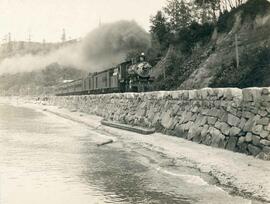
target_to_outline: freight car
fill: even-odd
[[[119,92],[141,92],[148,91],[152,90],[151,83],[153,80],[150,75],[151,69],[151,65],[145,61],[145,56],[142,54],[139,58],[124,62],[112,68],[103,71],[90,74],[84,78],[61,84],[56,88],[56,95],[60,96],[71,95],[76,95],[97,94]]]

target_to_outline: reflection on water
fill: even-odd
[[[133,152],[128,152],[112,146],[106,146],[99,148],[93,143],[92,139],[97,136],[95,131],[70,121],[46,113],[38,112],[29,109],[0,104],[0,204],[27,203],[63,203],[67,204],[76,203],[162,203],[179,203],[183,204],[190,203],[249,203],[245,200],[240,198],[232,197],[217,187],[195,181],[200,177],[187,174],[191,171],[183,168],[181,175],[170,173],[170,171],[160,171],[150,165],[143,165],[140,161],[143,157]]]
[[[156,177],[155,173],[150,169],[138,163],[134,160],[135,155],[132,157],[124,152],[107,149],[100,151],[92,152],[91,157],[88,158],[87,167],[81,176],[92,186],[96,186],[100,190],[101,190],[115,202],[136,203],[188,203],[195,199],[187,198],[183,195],[179,195],[173,191],[173,186],[167,184],[168,180],[165,178],[166,181],[164,186],[150,186],[154,184],[153,179],[157,179],[162,181],[162,177]]]

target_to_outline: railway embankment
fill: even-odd
[[[207,88],[199,90],[187,90],[164,92],[107,94],[103,95],[71,96],[63,96],[59,97],[53,96],[40,99],[51,105],[55,105],[70,109],[101,116],[107,120],[119,123],[154,128],[159,132],[187,139],[188,140],[206,145],[255,156],[255,157],[266,160],[270,160],[270,88],[256,88],[240,89],[232,88],[216,89]]]

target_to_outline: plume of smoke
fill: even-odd
[[[140,27],[133,21],[121,21],[111,24],[106,24],[97,29],[92,32],[83,40],[82,45],[82,50],[84,58],[87,64],[92,66],[93,68],[96,67],[104,68],[112,64],[116,64],[124,60],[128,52],[135,49],[139,50],[143,50],[147,49],[150,45],[150,38],[148,34]]]
[[[0,74],[6,73],[15,74],[13,73],[24,72],[28,72],[42,69],[49,65],[57,62],[58,63],[64,66],[81,67],[82,67],[82,64],[78,64],[80,63],[80,57],[74,50],[78,49],[78,44],[76,45],[71,45],[67,47],[63,47],[59,49],[55,50],[44,55],[45,54],[39,54],[35,55],[31,54],[20,55],[16,55],[12,57],[3,59],[0,63]]]
[[[9,73],[26,72],[45,68],[47,66],[53,63],[57,63],[63,66],[70,66],[79,69],[83,69],[90,72],[97,71],[107,68],[119,63],[124,60],[128,52],[134,50],[146,50],[150,45],[150,39],[149,34],[134,21],[121,21],[102,25],[88,34],[84,39],[77,43],[66,46],[50,52],[44,55],[45,54],[34,55],[28,54],[21,56],[15,56],[3,59],[0,63],[0,74]]]

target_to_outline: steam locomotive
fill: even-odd
[[[58,85],[56,88],[56,96],[78,95],[97,94],[120,92],[143,92],[152,90],[152,85],[153,79],[150,74],[152,67],[145,59],[143,52],[139,58],[124,62],[112,68],[103,71],[90,74],[87,77]]]

